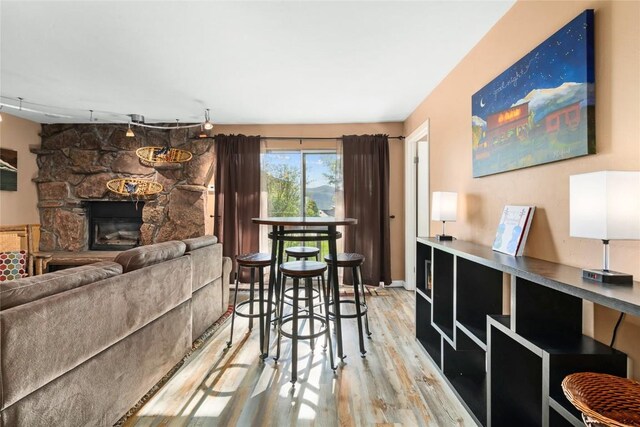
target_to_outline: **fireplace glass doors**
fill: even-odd
[[[142,209],[145,202],[109,202],[95,201],[88,204],[87,212],[89,217],[89,248],[92,250],[122,250],[132,248],[140,244],[140,228],[142,224]]]

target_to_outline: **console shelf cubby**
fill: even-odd
[[[416,337],[420,342],[436,365],[441,368],[441,352],[442,338],[440,334],[436,329],[432,327],[430,315],[431,313],[431,302],[426,298],[424,296],[417,293],[416,296]]]
[[[418,243],[416,249],[417,259],[422,261],[416,265],[416,290],[422,294],[427,299],[431,301],[432,282],[431,273],[431,248],[425,245]]]
[[[457,280],[456,285],[456,309],[457,323],[486,346],[486,314],[502,314],[503,286],[503,273],[499,271],[457,256],[456,261]]]
[[[454,329],[455,324],[454,301],[455,290],[454,281],[454,256],[447,252],[436,249],[433,249],[432,260],[432,281],[433,285],[432,292],[432,325],[442,332],[444,338],[453,344],[455,342]]]
[[[627,375],[627,355],[585,335],[582,330],[583,299],[634,315],[640,315],[640,282],[626,287],[599,284],[582,279],[580,269],[526,257],[514,257],[495,252],[489,248],[462,241],[442,242],[429,238],[417,238],[416,337],[442,373],[443,377],[478,425],[497,427],[504,426],[582,426],[581,415],[565,398],[561,388],[562,379],[570,373],[587,371],[607,373],[623,377]]]
[[[447,342],[443,342],[443,363],[442,370],[449,383],[478,423],[484,425],[486,424],[486,359],[486,351],[469,337],[457,330],[456,345],[456,350]]]

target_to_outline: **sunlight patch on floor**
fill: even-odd
[[[215,397],[211,397],[204,401],[195,411],[195,416],[200,417],[212,417],[216,418],[220,416],[228,404],[231,399],[231,396],[219,396]],[[187,412],[192,414],[192,411]]]
[[[314,420],[316,417],[316,412],[310,405],[303,403],[302,402],[298,415],[298,419],[303,420]]]
[[[221,376],[219,372],[214,372],[211,376],[205,383],[207,387],[207,392],[212,395],[215,395],[235,392],[241,384],[247,374],[248,370],[251,366],[244,364],[231,364],[226,367],[224,372]]]

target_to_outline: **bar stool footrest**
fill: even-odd
[[[286,289],[284,293],[285,299],[292,300],[293,300],[293,294],[294,288],[290,287],[291,288]],[[312,289],[312,294],[311,299],[313,300],[319,298],[320,294],[320,292],[316,289]],[[310,300],[305,291],[305,296],[298,296],[298,300],[302,302]],[[305,290],[301,288],[300,288],[299,290]],[[290,302],[289,305],[291,305]]]
[[[253,300],[249,300],[238,303],[235,308],[235,315],[240,317],[247,318],[260,318],[259,302],[258,300],[252,301]],[[258,308],[254,312],[254,314],[246,313],[241,312],[240,309],[251,304],[258,304]],[[268,309],[270,305],[268,301],[264,301],[263,313],[266,315]],[[274,313],[275,311],[275,307],[272,307],[271,312]]]
[[[359,317],[357,313],[349,314],[344,314],[341,308],[340,317],[348,319],[358,318]],[[361,302],[360,305],[361,310],[360,317],[362,317],[366,314],[368,310],[368,306],[364,303]],[[345,300],[341,299],[339,304],[353,304],[355,307],[356,301],[354,300]],[[331,318],[335,318],[335,313],[329,310],[329,314]],[[332,301],[328,304],[331,306],[335,303]]]
[[[303,335],[286,332],[283,327],[286,324],[293,321],[292,315],[287,315],[283,317],[280,328],[280,332],[282,336],[292,339],[294,336],[299,340],[306,340],[319,337],[325,334],[327,330],[328,324],[327,326],[324,318],[314,314],[314,316],[306,315],[298,315],[298,321],[311,320],[313,319],[319,321],[322,325],[316,333]]]

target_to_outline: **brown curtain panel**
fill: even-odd
[[[365,284],[376,285],[383,281],[387,285],[391,283],[389,203],[389,148],[387,135],[360,135],[343,136],[344,204],[345,216],[356,218],[359,223],[355,226],[346,226],[344,235],[345,252],[355,252],[365,255],[365,261],[362,267],[362,275]],[[345,282],[350,283],[352,279],[349,274],[345,274]]]
[[[260,136],[230,135],[216,135],[215,140],[216,164],[215,187],[214,232],[223,246],[223,255],[230,257],[233,261],[233,272],[237,271],[235,259],[237,255],[259,251],[259,225],[252,223],[252,218],[260,216]]]

